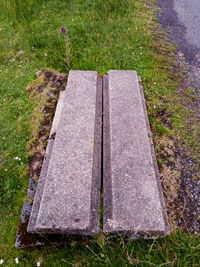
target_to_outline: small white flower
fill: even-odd
[[[46,56],[44,57],[47,57],[47,53],[43,54]]]
[[[19,262],[18,258],[16,256],[15,261],[17,265]]]
[[[0,261],[0,264],[3,264],[4,262],[4,260],[2,258]]]
[[[39,261],[38,260],[37,265],[39,267],[41,265]]]
[[[20,162],[21,158],[17,157],[14,157],[15,160],[19,160]]]

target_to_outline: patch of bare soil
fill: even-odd
[[[179,193],[179,202],[182,207],[182,216],[179,217],[178,225],[183,227],[184,230],[195,233],[195,234],[200,233],[200,179],[199,173],[200,175],[200,170],[199,166],[188,152],[186,149],[177,146],[175,151],[175,155],[178,161],[184,163],[181,169],[181,181]]]
[[[186,231],[192,232],[196,234],[200,232],[200,191],[199,166],[189,151],[183,146],[179,140],[174,140],[170,138],[162,138],[158,144],[159,146],[159,158],[162,158],[162,163],[159,167],[160,174],[163,191],[164,194],[166,207],[170,224],[172,231],[178,228],[180,228]]]
[[[30,92],[30,96],[33,101],[36,102],[36,105],[33,116],[32,121],[33,134],[28,143],[27,148],[30,158],[29,168],[30,170],[30,177],[36,182],[38,181],[41,169],[47,143],[56,106],[58,100],[59,92],[65,89],[67,78],[66,74],[59,73],[52,70],[41,70],[37,73],[38,79],[26,87]]]

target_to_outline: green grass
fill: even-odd
[[[68,246],[56,248],[28,249],[20,251],[14,247],[16,233],[20,218],[23,201],[26,197],[28,178],[27,166],[28,162],[26,145],[31,136],[31,118],[35,103],[30,102],[26,85],[36,78],[35,73],[42,68],[52,68],[59,71],[66,72],[65,56],[65,45],[63,37],[59,31],[60,25],[69,28],[68,34],[71,46],[70,69],[89,70],[96,70],[102,75],[111,69],[135,69],[142,78],[151,126],[155,140],[167,135],[175,136],[179,135],[181,139],[195,154],[198,140],[197,128],[194,120],[193,126],[188,126],[187,117],[193,118],[193,114],[182,105],[181,97],[187,102],[192,93],[179,96],[177,92],[177,87],[181,82],[180,74],[174,73],[174,48],[168,44],[165,37],[161,32],[155,18],[155,8],[145,3],[153,4],[153,0],[146,1],[142,0],[133,1],[129,0],[39,0],[1,0],[0,5],[0,148],[0,159],[4,161],[0,163],[0,215],[0,258],[5,260],[5,266],[13,266],[15,257],[19,258],[20,266],[36,266],[37,260],[41,261],[43,266],[125,266],[129,265],[142,266],[200,266],[200,241],[199,237],[178,232],[161,240],[152,241],[148,240],[127,241],[123,238],[99,237],[95,243],[87,246],[75,244]],[[158,114],[164,107],[169,115],[169,120],[175,130],[171,130],[163,124]]]

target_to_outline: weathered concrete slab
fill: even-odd
[[[44,171],[45,181],[42,189],[38,192],[40,204],[36,197],[34,204],[36,208],[32,215],[33,227],[30,219],[29,228],[29,232],[34,230],[39,233],[50,233],[91,234],[99,232],[99,217],[98,212],[100,204],[101,159],[101,126],[102,104],[102,83],[101,79],[97,77],[97,72],[89,71],[70,71],[66,90],[61,111],[59,115],[59,121],[52,149]]]
[[[163,235],[168,231],[167,224],[167,217],[165,211],[163,198],[152,141],[150,136],[150,130],[142,90],[140,87],[138,77],[136,71],[110,71],[108,76],[104,78],[104,90],[103,88],[104,99],[103,159],[104,198],[104,224],[103,228],[105,232],[125,232],[154,235],[154,234]]]
[[[27,229],[27,232],[34,233],[36,230],[36,222],[40,205],[41,198],[43,193],[44,185],[46,180],[49,163],[53,147],[55,136],[60,118],[65,92],[66,91],[61,91],[59,97],[58,102],[56,108],[56,110],[53,121],[47,147],[46,150],[46,154],[43,163],[40,175],[39,181],[37,186],[37,190],[35,195],[33,204],[30,217],[29,222]],[[28,194],[29,196],[29,191]]]

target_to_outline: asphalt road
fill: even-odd
[[[179,21],[185,26],[185,36],[189,44],[197,46],[200,50],[200,0],[174,0],[174,9],[177,13]]]
[[[161,9],[158,15],[159,22],[161,23],[164,28],[170,31],[169,37],[170,41],[176,44],[178,48],[179,54],[182,56],[186,63],[187,69],[190,75],[193,76],[195,82],[194,83],[195,88],[199,91],[200,96],[200,0],[158,0],[158,5]]]
[[[186,59],[190,62],[195,62],[196,61],[200,63],[200,0],[158,0],[158,5],[161,9],[161,13],[158,15],[160,23],[164,26],[163,27],[170,31],[171,33],[169,37],[172,41],[176,43],[179,49],[184,55]]]

